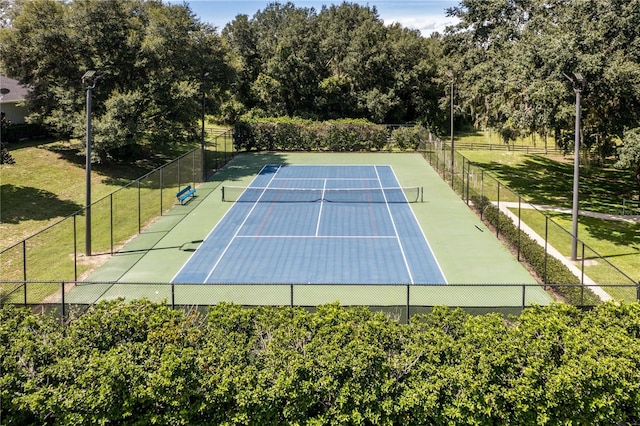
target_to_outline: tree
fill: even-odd
[[[129,155],[141,141],[147,139],[160,145],[195,138],[197,134],[203,75],[206,70],[211,71],[207,89],[216,98],[228,85],[231,75],[225,61],[226,50],[213,29],[199,22],[186,5],[165,5],[161,1],[117,0],[60,2],[53,0],[36,0],[17,3],[11,24],[0,31],[0,59],[10,75],[32,88],[28,103],[31,113],[29,121],[45,124],[63,136],[83,138],[85,130],[85,89],[80,80],[86,70],[94,68],[101,77],[93,92],[93,115],[95,152],[101,160]]]
[[[639,195],[640,193],[640,128],[636,128],[625,132],[622,146],[618,150],[618,159],[614,166],[621,169],[629,169],[634,173],[638,186]]]
[[[275,3],[256,13],[250,20],[246,15],[240,15],[224,29],[223,35],[232,48],[239,78],[234,87],[235,98],[255,115],[285,115],[326,119],[349,118],[364,118],[378,123],[416,121],[432,123],[437,122],[440,111],[437,107],[438,94],[434,82],[435,78],[439,39],[423,39],[417,31],[405,29],[396,24],[387,27],[379,18],[376,9],[351,3],[323,7],[319,12],[313,9],[297,8],[291,3]]]
[[[463,63],[459,87],[461,103],[478,127],[494,127],[500,129],[508,120],[510,128],[522,134],[554,130],[557,138],[567,150],[573,143],[574,97],[572,85],[565,77],[579,71],[585,76],[587,84],[582,94],[582,126],[585,151],[603,157],[611,154],[616,141],[630,124],[640,123],[640,63],[638,59],[638,35],[633,22],[640,20],[640,9],[637,1],[595,1],[573,2],[538,0],[462,0],[459,6],[449,10],[449,14],[460,18],[460,23],[448,31],[444,39],[448,52],[454,52],[461,57]]]

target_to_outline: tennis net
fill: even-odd
[[[321,189],[307,188],[244,187],[237,186],[222,186],[222,201],[231,202],[247,202],[256,203],[260,202],[279,203],[320,202],[318,201],[341,203],[414,203],[423,201],[423,187],[360,188],[325,188]]]

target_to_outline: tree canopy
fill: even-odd
[[[554,135],[558,143],[570,152],[574,141],[573,129],[575,101],[573,84],[569,78],[579,71],[587,81],[582,92],[582,139],[584,152],[603,157],[611,155],[627,131],[640,125],[640,0],[590,0],[586,1],[538,0],[462,0],[447,12],[459,21],[443,33],[426,36],[398,24],[384,25],[375,7],[346,2],[316,9],[275,2],[251,16],[239,15],[219,32],[198,20],[187,5],[166,4],[158,0],[72,0],[18,0],[0,3],[0,69],[34,89],[29,102],[33,112],[31,120],[49,125],[61,134],[83,136],[84,87],[79,78],[90,67],[104,75],[95,89],[95,141],[100,155],[115,154],[145,138],[164,142],[195,138],[202,91],[207,93],[209,111],[232,123],[245,114],[255,117],[284,116],[326,120],[341,118],[366,119],[375,123],[420,123],[440,134],[448,129],[450,83],[453,79],[456,122],[500,130],[505,141],[529,134]]]
[[[459,72],[459,98],[478,126],[509,127],[521,133],[552,131],[565,146],[572,145],[575,98],[571,81],[566,77],[578,72],[587,80],[582,95],[582,127],[584,148],[602,157],[610,155],[625,131],[638,125],[640,118],[640,37],[636,25],[640,20],[640,3],[636,0],[602,0],[574,2],[538,0],[461,0],[459,6],[449,10],[450,14],[460,19],[460,23],[445,38],[446,49],[462,66]]]
[[[225,88],[230,76],[230,68],[225,61],[226,50],[215,29],[199,22],[187,6],[167,5],[157,0],[106,0],[102,1],[82,0],[63,2],[52,0],[19,0],[10,11],[14,18],[0,33],[0,54],[4,70],[32,89],[29,101],[31,121],[43,123],[62,135],[81,138],[85,130],[85,86],[80,80],[86,70],[94,69],[101,78],[93,91],[93,130],[95,150],[100,157],[119,156],[130,151],[143,137],[159,143],[170,143],[195,137],[200,113],[200,94],[203,89],[203,76],[207,71],[215,82],[218,93]]]

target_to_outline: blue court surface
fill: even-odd
[[[446,284],[446,280],[408,202],[419,201],[420,189],[401,188],[391,166],[371,165],[266,165],[247,188],[225,188],[224,196],[235,203],[171,281],[175,283],[223,283],[252,284],[261,283],[358,284]]]

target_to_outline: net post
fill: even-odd
[[[225,200],[225,187],[223,186],[222,185],[221,190],[222,197],[221,201],[224,202]]]
[[[420,188],[420,201],[423,202],[424,202],[424,188],[422,185]]]

